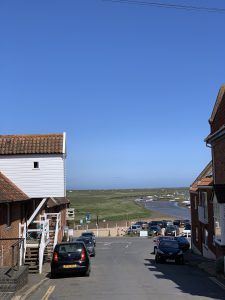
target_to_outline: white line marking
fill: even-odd
[[[210,279],[211,280],[218,285],[223,289],[225,290],[225,285],[215,278],[213,277],[209,277]]]

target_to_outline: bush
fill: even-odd
[[[224,257],[223,256],[219,257],[216,261],[216,272],[219,273],[224,273]]]

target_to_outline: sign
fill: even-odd
[[[140,237],[148,237],[148,231],[141,230],[140,233]]]

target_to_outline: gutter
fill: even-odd
[[[221,128],[214,133],[207,136],[204,141],[206,142],[206,146],[211,147],[207,145],[211,144],[218,139],[224,135],[225,135],[225,126],[224,124]]]

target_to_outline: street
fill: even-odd
[[[172,263],[156,264],[154,260],[152,239],[138,238],[98,238],[96,248],[96,257],[91,258],[92,264],[92,269],[90,277],[86,277],[72,276],[53,279],[48,278],[44,283],[29,299],[38,300],[56,299],[103,300],[168,300],[207,299],[225,299],[225,290],[213,281],[210,276],[196,268],[187,265],[176,265]]]

